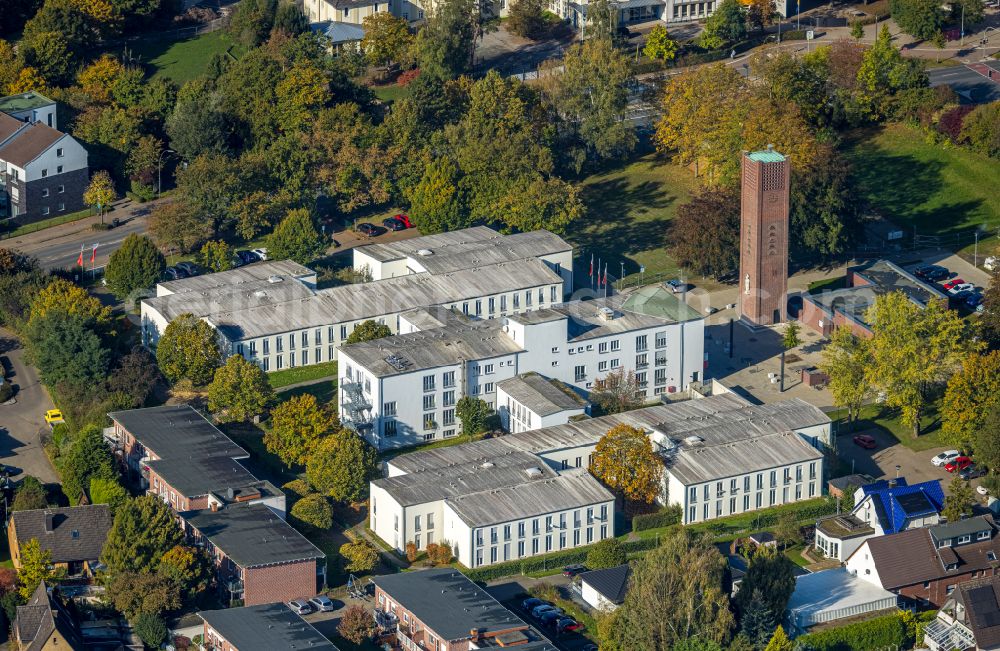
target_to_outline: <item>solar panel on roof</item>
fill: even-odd
[[[926,495],[922,492],[916,492],[908,494],[896,496],[894,497],[907,515],[912,515],[935,510]]]

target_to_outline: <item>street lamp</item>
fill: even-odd
[[[177,152],[173,150],[169,149],[165,149],[159,153],[157,165],[158,169],[157,199],[159,198],[161,193],[161,182],[162,162],[162,158],[164,154],[168,153],[172,153],[176,154]]]

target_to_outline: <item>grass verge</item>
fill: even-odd
[[[327,378],[337,378],[337,361],[329,362],[286,369],[269,373],[268,377],[271,385],[275,390],[302,382],[317,381]]]
[[[88,208],[77,212],[58,216],[24,225],[17,228],[9,232],[0,232],[0,239],[5,239],[17,237],[46,229],[55,226],[80,220],[95,215],[92,209]]]
[[[862,408],[858,420],[852,424],[846,423],[847,413],[846,409],[829,412],[829,417],[837,423],[837,431],[843,434],[876,429],[893,436],[903,445],[915,451],[923,451],[945,445],[941,438],[939,404],[935,402],[927,406],[921,420],[920,436],[913,438],[912,428],[901,423],[898,411],[879,405],[870,405]]]
[[[168,78],[180,85],[205,73],[209,63],[215,54],[228,54],[234,58],[239,58],[243,52],[243,48],[231,40],[224,30],[220,30],[177,41],[151,39],[130,45],[131,54],[154,69],[153,78]]]

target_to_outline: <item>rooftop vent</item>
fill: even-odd
[[[486,461],[481,464],[481,467],[485,469],[492,468],[496,465],[494,463],[489,461]]]
[[[612,321],[615,317],[615,313],[613,309],[607,307],[603,307],[598,310],[598,317],[605,321]]]
[[[429,256],[433,255],[433,251],[429,249],[423,248],[416,251],[417,255],[422,256]]]
[[[527,476],[531,479],[536,479],[542,477],[542,472],[540,468],[536,467],[530,467],[525,470]]]
[[[283,281],[283,277],[278,275],[272,275],[268,277],[268,282],[272,284],[274,284],[279,283]]]
[[[685,438],[683,442],[687,445],[692,446],[698,445],[704,442],[704,439],[696,435],[692,435]]]
[[[257,298],[263,298],[267,296],[266,292],[263,290],[258,290],[254,292],[254,296]]]
[[[411,364],[407,359],[397,354],[392,354],[384,358],[386,362],[395,369],[401,371],[409,367]]]

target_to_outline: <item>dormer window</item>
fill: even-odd
[[[939,543],[939,547],[948,547],[952,546],[952,539],[948,538],[949,539],[942,539]]]
[[[971,534],[967,534],[959,536],[957,543],[959,545],[971,542]]]
[[[990,538],[990,532],[989,530],[985,530],[977,533],[977,540],[985,540]]]
[[[991,561],[996,561],[997,559],[995,552],[991,551],[988,551],[986,555],[988,560]]]

